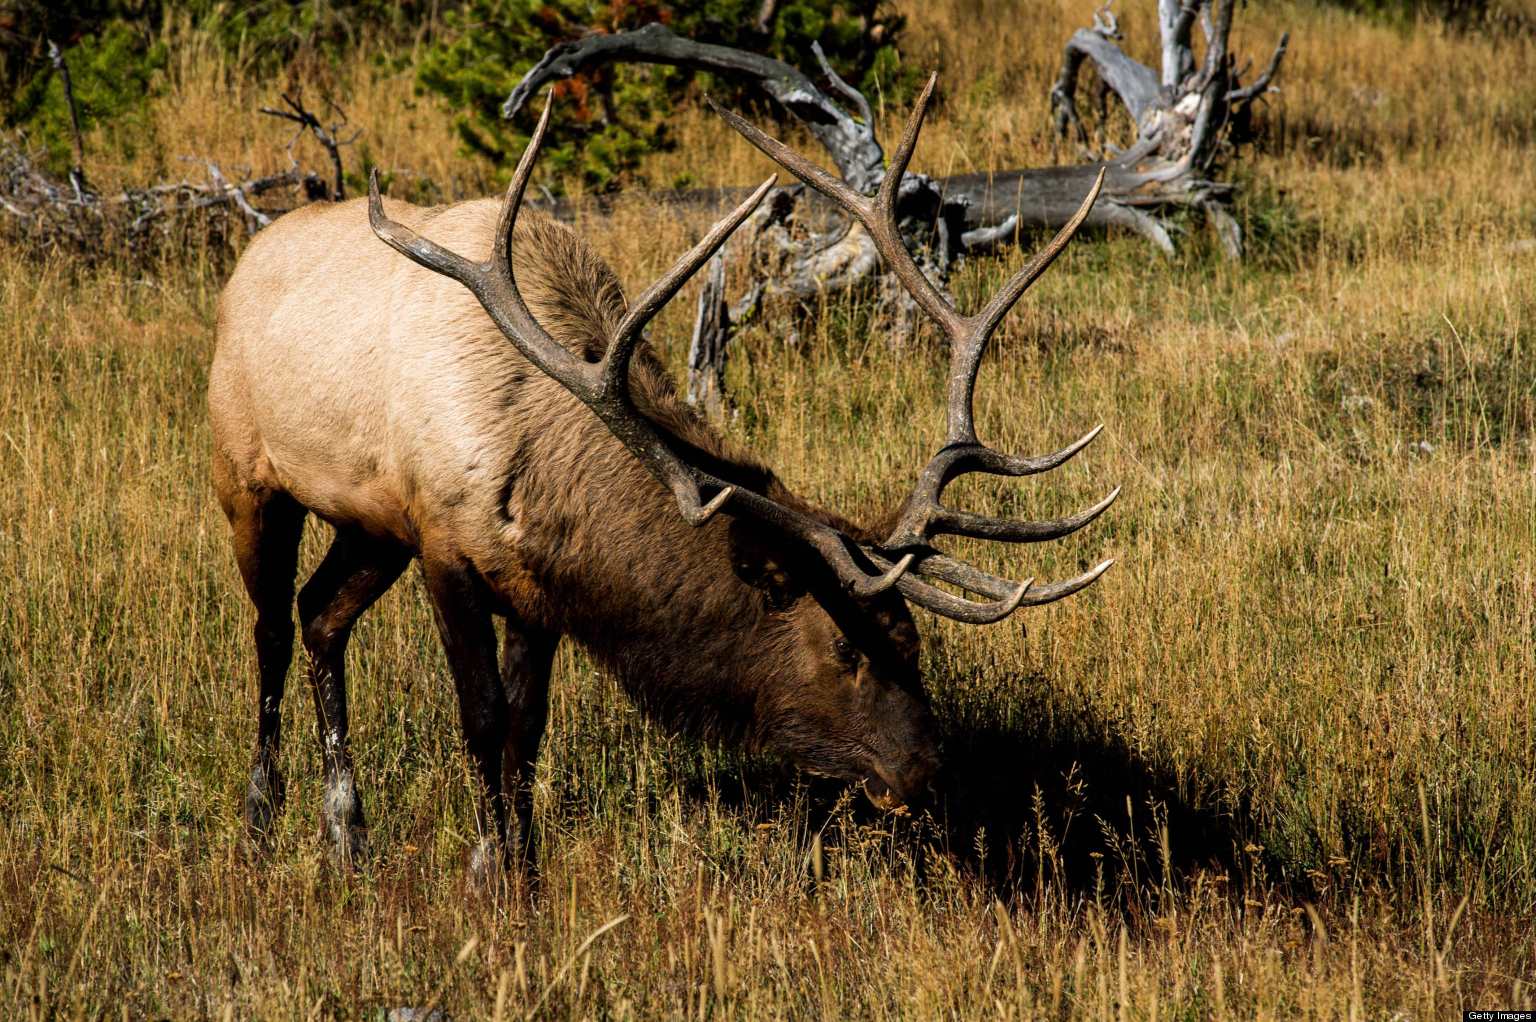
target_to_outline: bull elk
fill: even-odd
[[[1095,519],[1119,492],[1077,515],[1035,523],[954,510],[940,502],[947,483],[968,472],[1020,477],[1056,468],[1089,444],[1099,429],[1045,457],[1007,456],[980,443],[971,400],[984,347],[999,321],[1066,245],[1097,197],[1097,184],[1071,223],[976,315],[963,317],[920,272],[898,235],[894,204],[936,81],[928,81],[877,195],[868,199],[728,111],[720,115],[763,152],[860,221],[895,274],[950,341],[947,434],[903,503],[879,528],[863,528],[790,492],[771,470],[731,446],[684,404],[642,335],[645,326],[760,202],[775,180],[765,182],[629,306],[612,271],[566,227],[519,209],[551,113],[548,104],[499,209],[488,199],[429,209],[383,200],[372,181],[366,221],[388,247],[371,244],[360,201],[300,209],[261,233],[243,256],[221,298],[210,386],[216,492],[231,525],[240,574],[256,610],[257,740],[244,808],[253,838],[267,836],[285,789],[276,765],[283,689],[292,654],[294,585],[301,527],[310,512],[334,526],[334,542],[296,600],[318,720],[325,782],[323,828],[344,858],[361,847],[365,822],[349,749],[343,654],[355,622],[418,558],[456,690],[465,744],[480,785],[478,865],[529,854],[531,777],[543,731],[553,652],[562,636],[578,642],[615,677],[646,714],[668,726],[775,752],[808,771],[858,782],[879,806],[919,799],[939,767],[935,727],[918,666],[919,641],[909,604],[960,622],[988,623],[1084,589],[1112,562],[1055,585],[1008,581],[937,551],[932,540],[944,534],[1021,543],[1061,538]],[[498,665],[495,617],[504,620]]]

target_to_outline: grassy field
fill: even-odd
[[[948,822],[873,819],[850,799],[757,761],[671,738],[647,726],[577,649],[561,649],[537,794],[544,888],[532,907],[474,888],[464,868],[473,823],[450,680],[414,574],[363,620],[352,648],[353,737],[376,853],[355,875],[332,869],[318,838],[318,759],[307,687],[296,666],[284,712],[289,805],[270,861],[246,861],[239,810],[255,723],[251,618],[209,484],[204,385],[220,276],[203,253],[154,273],[78,266],[0,246],[0,1011],[14,1018],[372,1018],[403,1004],[474,1018],[1451,1018],[1464,1007],[1536,1007],[1536,43],[1385,24],[1308,2],[1241,7],[1235,47],[1258,57],[1287,26],[1293,41],[1265,146],[1240,164],[1250,259],[1226,264],[1196,224],[1172,261],[1130,237],[1080,239],[1001,331],[978,391],[982,435],[1005,449],[1049,450],[1101,420],[1107,431],[1087,454],[1035,485],[965,484],[964,506],[1054,514],[1126,484],[1110,514],[1068,542],[976,555],[1017,576],[1062,577],[1111,554],[1120,564],[1089,592],[990,629],[923,619],[926,664],[957,784]],[[808,496],[866,515],[900,495],[940,429],[942,360],[866,332],[860,308],[833,308],[795,350],[769,322],[745,335],[730,372],[738,414],[727,424]],[[940,0],[913,11],[909,59],[940,67],[947,92],[914,166],[938,174],[1052,162],[1046,94],[1068,32],[1089,20],[1092,4],[1051,0],[1023,19],[1006,4]],[[280,165],[283,130],[249,114],[271,91],[189,37],[173,37],[170,86],[130,156],[108,127],[88,140],[101,179],[147,177],[185,153]],[[360,60],[331,72],[375,159],[474,194],[490,173],[455,153],[446,120],[397,73]],[[632,288],[650,280],[698,228],[633,197],[584,229]],[[757,181],[765,165],[707,118],[688,115],[677,126],[684,145],[651,165],[652,180]],[[974,304],[1022,254],[968,265],[956,293]],[[692,298],[660,320],[656,341],[681,369]],[[1149,4],[1123,4],[1122,25],[1143,56],[1154,46]],[[325,538],[312,526],[304,563],[316,563]]]

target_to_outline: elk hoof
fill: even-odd
[[[333,860],[340,866],[351,867],[367,855],[367,834],[361,801],[349,771],[327,780],[322,813],[324,837],[331,849]]]
[[[245,799],[245,814],[248,838],[253,847],[263,851],[270,846],[275,818],[282,808],[285,800],[285,785],[281,773],[269,763],[259,762],[252,767]]]
[[[504,878],[506,873],[506,862],[500,842],[488,837],[483,837],[477,841],[470,854],[469,863],[469,872],[472,882],[479,887],[489,890],[494,890]]]

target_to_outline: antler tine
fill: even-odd
[[[1070,596],[1092,584],[1117,562],[1111,558],[1101,562],[1093,568],[1073,578],[1035,588],[1031,593],[1027,594],[1022,602],[1023,605],[1036,606],[1052,603]]]
[[[1005,283],[981,311],[966,320],[965,339],[955,341],[952,349],[948,419],[946,442],[950,444],[977,443],[973,415],[974,388],[981,361],[992,334],[1004,316],[1068,245],[1089,214],[1099,195],[1107,172],[1101,167],[1092,186],[1074,215],[1039,254]]]
[[[991,624],[1008,617],[1020,606],[1030,602],[1034,580],[1032,578],[1016,584],[999,579],[1001,593],[991,602],[975,602],[942,590],[909,573],[896,580],[897,591],[908,601],[946,618],[969,624]],[[888,562],[877,554],[870,554],[871,560],[878,567],[884,567]],[[904,564],[914,554],[908,553],[902,560]]]
[[[603,386],[608,393],[625,385],[630,357],[644,328],[654,316],[719,248],[754,210],[777,181],[777,175],[770,175],[747,199],[714,225],[699,242],[632,303],[619,325],[603,359]]]
[[[955,596],[908,575],[897,584],[898,591],[909,601],[943,617],[966,624],[991,624],[1003,620],[1028,601],[1033,579],[1028,579],[1019,584],[1012,594],[990,603],[980,603]]]
[[[1019,584],[983,571],[946,555],[930,551],[922,556],[914,571],[925,577],[957,586],[967,591],[994,600],[992,604],[976,604],[912,578],[917,584],[902,588],[903,595],[913,602],[941,615],[950,616],[945,612],[957,599],[963,606],[1000,608],[1018,592]],[[1093,583],[1116,562],[1108,558],[1088,571],[1064,581],[1037,586],[1031,584],[1021,600],[1019,606],[1039,606],[1065,598]],[[887,562],[875,554],[871,559],[878,568]],[[942,599],[930,602],[930,594],[938,594]]]
[[[927,107],[938,81],[938,74],[935,70],[931,74],[910,115],[902,136],[877,193],[876,204],[892,210],[904,176],[915,148],[926,113]]]
[[[1118,485],[1104,498],[1095,505],[1076,514],[1045,521],[1024,521],[994,517],[940,507],[929,517],[929,535],[953,535],[1013,543],[1046,541],[1064,537],[1080,529],[1098,517],[1114,503],[1122,490]]]
[[[378,237],[397,251],[424,267],[459,281],[472,289],[477,285],[483,285],[484,266],[468,260],[422,237],[412,230],[390,219],[384,214],[378,179],[378,171],[376,166],[370,171],[369,212],[370,226]]]
[[[851,214],[862,219],[869,212],[869,202],[844,181],[836,177],[733,112],[718,105],[711,96],[705,95],[705,102],[735,130],[771,159],[838,204]]]
[[[518,209],[549,121],[552,105],[548,104],[516,170],[504,201],[490,258],[478,264],[448,250],[385,216],[376,167],[370,174],[369,221],[376,236],[419,265],[460,282],[475,295],[497,326],[535,366],[585,399],[592,394],[583,363],[543,329],[524,304],[511,273],[510,245]]]
[[[894,162],[873,201],[861,195],[848,185],[734,113],[708,100],[712,108],[735,130],[771,159],[839,205],[864,226],[877,250],[915,300],[942,328],[953,345],[965,334],[966,322],[925,276],[908,252],[897,228],[895,202],[900,178],[911,155],[937,75],[931,78],[909,120],[898,155],[900,166]],[[886,186],[894,177],[896,185]]]
[[[538,123],[516,167],[504,199],[492,252],[492,258],[498,273],[509,281],[513,280],[511,261],[511,242],[518,212],[546,133],[553,107],[553,101],[551,97],[546,102]]]

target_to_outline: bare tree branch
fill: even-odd
[[[800,71],[776,59],[724,46],[697,42],[678,36],[663,25],[652,24],[638,30],[591,36],[552,47],[522,78],[502,105],[503,117],[512,118],[545,83],[570,77],[590,67],[613,62],[641,62],[688,68],[751,81],[806,125],[832,157],[842,177],[861,191],[871,192],[884,176],[884,155],[869,121],[860,121],[832,101]]]
[[[1227,94],[1227,102],[1233,106],[1250,102],[1269,91],[1271,82],[1278,71],[1288,48],[1289,32],[1284,32],[1281,37],[1264,72],[1248,86],[1234,89]]]
[[[333,183],[330,195],[332,201],[339,202],[344,199],[345,188],[344,169],[339,147],[354,143],[362,132],[356,131],[348,139],[339,139],[339,132],[346,126],[348,119],[345,111],[327,97],[325,104],[341,117],[340,121],[327,128],[323,126],[318,118],[303,105],[301,92],[281,94],[281,99],[290,109],[285,110],[261,106],[259,113],[291,121],[300,125],[299,132],[289,145],[290,155],[294,144],[305,131],[310,132],[328,153],[334,172]]]
[[[69,68],[58,45],[51,38],[47,43],[49,57],[53,67],[60,77],[71,123],[75,162],[68,174],[77,200],[84,201],[90,193],[83,170],[84,158],[83,136]]]
[[[288,146],[289,168],[277,173],[231,180],[213,160],[184,158],[205,168],[207,181],[201,183],[185,180],[124,188],[116,193],[100,194],[87,189],[82,167],[83,146],[76,135],[76,165],[64,185],[43,170],[29,154],[12,141],[0,140],[0,224],[8,223],[25,242],[45,248],[66,247],[91,260],[119,251],[138,258],[169,246],[211,242],[221,246],[232,237],[257,232],[297,202],[262,208],[253,199],[285,189],[294,193],[299,203],[320,196],[341,199],[344,185],[340,147],[355,141],[357,133],[348,138],[338,137],[347,115],[328,100],[328,104],[341,121],[327,127],[294,96],[283,95],[288,110],[265,108],[261,112],[299,124],[299,133]],[[306,132],[313,132],[331,157],[334,174],[330,183],[302,167],[294,152],[294,142]]]

